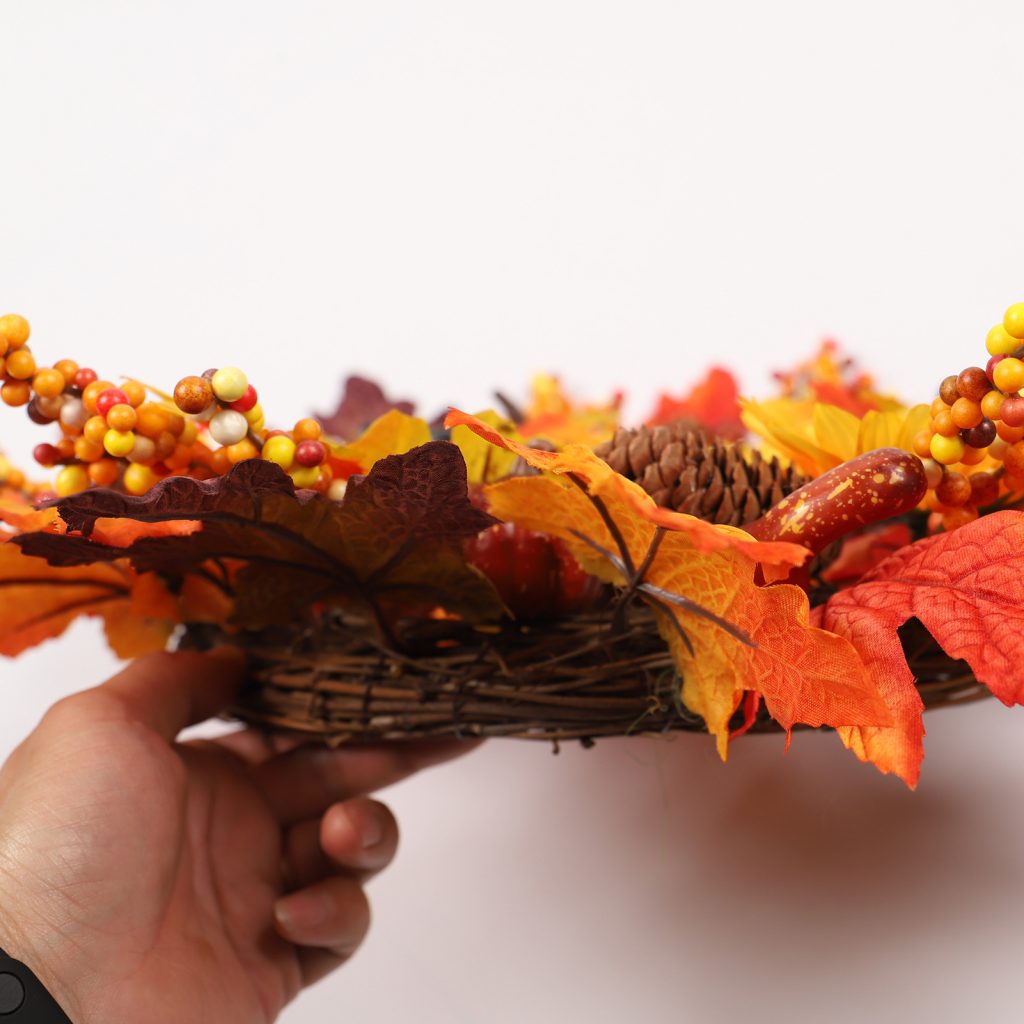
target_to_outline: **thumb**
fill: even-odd
[[[98,688],[99,693],[117,698],[131,718],[145,724],[171,741],[185,728],[203,721],[224,709],[236,695],[243,678],[245,656],[239,649],[224,646],[207,653],[188,652],[158,652],[139,658]]]

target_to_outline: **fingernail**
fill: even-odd
[[[306,931],[326,921],[330,914],[330,908],[326,900],[308,893],[300,893],[278,900],[275,906],[275,916],[283,928],[293,933]]]
[[[362,814],[362,822],[356,826],[361,830],[362,849],[368,849],[380,843],[383,837],[383,825],[378,815],[372,812]]]

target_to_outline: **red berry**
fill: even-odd
[[[1017,395],[1012,395],[1003,402],[1001,409],[1000,417],[1004,423],[1012,427],[1024,426],[1024,397]]]
[[[971,483],[964,474],[947,469],[935,491],[936,497],[943,505],[952,508],[962,506],[970,499],[972,491]]]
[[[229,404],[228,408],[239,412],[244,413],[252,409],[256,404],[258,400],[258,396],[256,391],[252,385],[249,385],[244,395],[239,399]]]
[[[110,410],[116,405],[123,404],[130,405],[129,399],[126,393],[120,388],[106,388],[100,393],[96,400],[96,409],[98,414],[105,417]]]
[[[326,456],[326,449],[321,442],[307,439],[299,442],[296,446],[294,458],[296,463],[304,467],[314,467],[320,465]]]
[[[996,438],[996,427],[993,421],[986,417],[976,426],[961,432],[961,436],[965,443],[973,448],[980,449],[988,447]]]
[[[98,375],[94,369],[84,367],[77,370],[72,379],[73,386],[81,390],[98,379]]]
[[[982,507],[995,501],[998,497],[1000,488],[999,479],[996,475],[990,472],[981,472],[973,474],[970,478],[971,488],[970,503],[976,507]]]
[[[60,457],[58,450],[53,444],[47,443],[42,443],[35,446],[33,450],[33,456],[36,462],[40,465],[47,468],[54,466]]]
[[[1007,357],[1004,355],[995,355],[989,359],[986,365],[986,374],[989,380],[994,384],[994,369],[997,363]]]
[[[960,396],[965,397],[975,402],[979,402],[990,389],[990,382],[985,370],[976,367],[969,367],[961,372],[957,379],[957,389]]]

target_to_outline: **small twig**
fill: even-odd
[[[657,526],[643,561],[622,592],[617,598],[612,618],[613,631],[621,631],[625,623],[625,616],[628,603],[640,585],[656,556],[666,532],[665,527]]]
[[[507,418],[518,424],[523,422],[526,418],[524,412],[515,402],[500,391],[496,391],[494,395],[497,400],[504,408]]]
[[[636,571],[630,551],[618,527],[600,496],[591,494],[586,484],[577,474],[569,472],[567,476],[588,498],[597,510],[620,552],[622,561],[628,571],[624,574],[631,579]]]
[[[710,621],[746,645],[756,649],[758,645],[753,640],[746,632],[715,613],[688,598],[681,596],[650,583],[640,583],[637,589],[657,599],[671,603]]]
[[[585,534],[573,528],[569,528],[569,532],[591,547],[608,560],[628,581],[630,578],[630,574],[627,570],[627,568],[619,558],[609,550]]]
[[[696,653],[692,643],[686,631],[675,615],[671,614],[659,600],[650,595],[645,593],[641,587],[640,595],[642,600],[656,610],[662,612],[675,630],[686,647],[691,657],[695,657]]]

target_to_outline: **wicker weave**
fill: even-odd
[[[256,725],[316,735],[331,744],[450,736],[465,737],[504,736],[555,741],[676,730],[705,731],[704,721],[681,705],[679,679],[650,611],[637,607],[624,630],[611,635],[605,614],[483,632],[452,622],[423,622],[403,636],[407,654],[383,649],[363,622],[335,617],[296,633],[280,630],[234,638],[250,651],[250,679],[230,714]],[[963,663],[949,659],[914,619],[900,633],[925,705],[931,708],[970,702],[988,694]],[[218,637],[196,630],[185,639],[189,646],[209,646]],[[753,731],[774,731],[779,727],[761,710]]]

